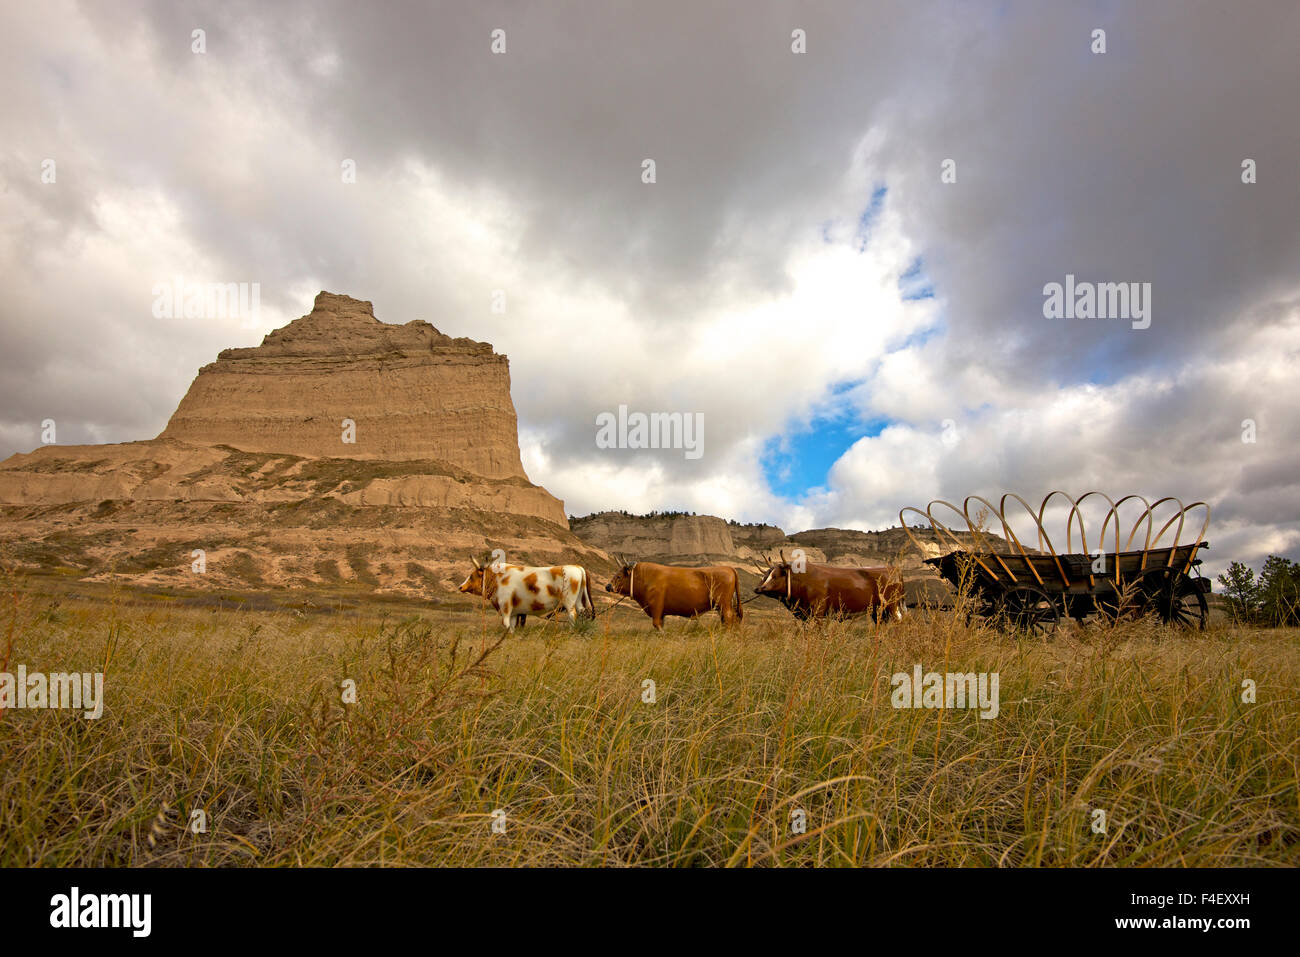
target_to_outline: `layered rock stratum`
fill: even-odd
[[[0,462],[0,556],[23,568],[88,580],[205,589],[355,586],[418,597],[452,595],[473,555],[498,546],[514,561],[606,563],[605,556],[570,533],[562,502],[528,480],[521,465],[507,359],[486,343],[448,337],[422,320],[394,326],[375,318],[371,303],[322,291],[309,314],[267,335],[259,347],[226,350],[199,372],[162,434],[151,440],[99,446],[45,446]],[[194,571],[195,551],[202,551],[203,571]]]
[[[322,291],[309,314],[267,335],[259,347],[222,350],[215,362],[202,367],[160,437],[201,446],[231,445],[250,452],[274,452],[309,457],[338,457],[397,461],[438,460],[487,478],[525,478],[518,447],[516,414],[511,400],[508,360],[486,343],[444,335],[428,322],[416,320],[397,326],[376,319],[371,303]],[[353,422],[352,441],[344,442],[344,421]]]

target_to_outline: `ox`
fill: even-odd
[[[646,562],[630,562],[618,557],[619,570],[606,587],[606,591],[633,598],[651,619],[654,629],[661,629],[665,616],[695,617],[716,608],[724,624],[739,623],[743,616],[740,597],[739,575],[735,569],[727,566],[687,567],[670,566]]]
[[[779,600],[800,620],[838,615],[848,616],[872,612],[879,620],[901,620],[905,603],[904,587],[900,570],[893,566],[862,567],[858,568],[808,563],[803,571],[795,572],[782,553],[780,563],[769,562],[760,570],[765,576],[754,592]]]
[[[547,613],[563,606],[574,624],[580,611],[596,617],[586,568],[576,565],[533,567],[502,563],[487,565],[473,557],[474,569],[459,588],[459,592],[478,595],[494,607],[502,617],[506,628],[513,633],[516,623],[523,626],[529,613]]]

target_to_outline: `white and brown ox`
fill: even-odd
[[[562,607],[567,611],[572,622],[576,623],[578,612],[586,612],[594,619],[595,615],[586,568],[574,565],[535,567],[497,562],[487,565],[473,557],[474,569],[459,588],[459,592],[478,595],[494,607],[502,617],[505,627],[512,633],[516,624],[523,625],[528,614],[543,614]]]

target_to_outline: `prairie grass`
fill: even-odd
[[[583,629],[537,621],[509,639],[489,616],[431,613],[409,617],[246,611],[52,599],[13,588],[0,615],[0,671],[104,671],[105,714],[96,721],[68,711],[0,711],[0,866],[668,865],[673,866],[1244,866],[1300,864],[1300,652],[1297,632],[1216,625],[1205,633],[1176,633],[1148,620],[1063,629],[1050,641],[1020,641],[955,612],[918,613],[890,626],[861,621],[803,627],[778,608],[725,631],[714,618],[672,623],[661,635],[623,607]],[[894,709],[890,677],[917,664],[932,672],[998,672],[1001,710],[989,721],[975,710]],[[1255,704],[1242,703],[1243,678],[1257,683]],[[356,682],[356,704],[342,703],[344,679]],[[195,810],[206,814],[205,832],[187,827]],[[1094,808],[1105,811],[1105,833],[1094,832]],[[654,681],[654,704],[643,701],[646,680]]]

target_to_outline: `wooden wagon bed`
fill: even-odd
[[[1094,615],[1109,619],[1124,615],[1157,614],[1164,622],[1186,627],[1204,627],[1208,609],[1206,598],[1211,583],[1200,575],[1198,552],[1209,547],[1203,536],[1208,525],[1209,507],[1200,502],[1185,507],[1175,498],[1161,498],[1154,505],[1135,495],[1110,503],[1099,540],[1113,532],[1116,549],[1089,548],[1080,506],[1093,492],[1074,500],[1057,491],[1047,495],[1036,515],[1019,496],[1004,495],[999,509],[977,496],[968,497],[961,510],[948,502],[932,502],[927,510],[905,509],[899,513],[908,536],[924,553],[925,549],[907,527],[905,512],[923,514],[940,539],[952,550],[924,561],[960,590],[966,589],[974,600],[974,614],[1000,618],[1020,631],[1038,633],[1054,631],[1062,616],[1081,619]],[[1042,519],[1052,498],[1064,495],[1072,506],[1067,518],[1067,550],[1072,546],[1076,526],[1083,552],[1056,553]],[[1009,526],[1005,511],[1008,499],[1016,499],[1035,521],[1038,548],[1027,549]],[[1145,521],[1147,531],[1140,548],[1120,548],[1119,506],[1136,498],[1145,506],[1130,531],[1125,545],[1132,545]],[[991,511],[1001,522],[1005,537],[993,548],[989,533],[969,516],[972,502],[985,506],[982,519]],[[946,507],[968,519],[965,544],[934,516],[935,505]],[[1204,508],[1205,518],[1194,541],[1180,543],[1188,511]],[[1168,502],[1173,514],[1156,533],[1154,511]],[[1159,544],[1173,528],[1172,541]]]

